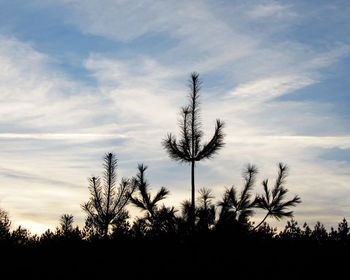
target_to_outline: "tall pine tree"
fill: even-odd
[[[201,83],[198,73],[195,72],[191,74],[189,88],[190,86],[189,101],[190,101],[188,106],[182,108],[181,113],[182,120],[180,125],[181,135],[178,141],[173,134],[169,133],[163,141],[163,146],[171,158],[177,161],[189,163],[191,166],[191,220],[193,227],[195,220],[195,164],[199,161],[211,158],[224,144],[223,140],[224,138],[223,129],[224,123],[218,119],[216,121],[216,125],[214,134],[209,142],[202,144],[203,132],[201,129],[200,113],[199,106],[199,94]]]

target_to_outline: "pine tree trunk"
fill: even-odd
[[[257,229],[259,226],[263,224],[263,223],[269,215],[271,213],[267,213],[266,215],[260,223],[253,228],[253,230]]]
[[[108,224],[104,226],[104,231],[103,229],[104,233],[103,234],[104,238],[107,238],[108,234]]]
[[[191,165],[191,225],[194,230],[195,224],[195,179],[194,175],[195,167],[195,162],[196,161],[192,160]]]

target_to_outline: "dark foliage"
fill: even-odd
[[[319,221],[312,230],[306,223],[301,228],[294,219],[288,220],[285,229],[279,232],[264,222],[253,230],[250,220],[254,213],[254,208],[259,206],[261,196],[252,197],[252,192],[257,172],[256,166],[248,165],[243,175],[244,181],[243,189],[238,194],[234,187],[226,190],[218,210],[213,202],[214,197],[210,189],[200,189],[195,210],[195,230],[193,230],[190,219],[191,202],[185,201],[182,205],[182,210],[177,213],[174,207],[167,207],[158,204],[169,195],[168,190],[162,187],[152,196],[149,184],[145,177],[146,166],[139,164],[137,176],[131,180],[137,191],[127,199],[144,212],[144,216],[137,218],[131,223],[128,213],[124,208],[110,223],[111,231],[105,238],[100,238],[102,232],[96,231],[95,223],[89,215],[83,229],[74,226],[73,215],[63,214],[55,231],[48,230],[38,237],[21,227],[10,231],[11,222],[6,212],[1,209],[0,216],[1,234],[0,245],[0,261],[3,266],[2,275],[11,275],[11,279],[33,276],[37,279],[98,279],[119,277],[119,270],[136,277],[142,277],[146,275],[170,275],[180,277],[187,273],[194,273],[199,277],[207,276],[222,277],[230,274],[235,279],[278,279],[291,267],[296,278],[310,278],[319,277],[326,273],[332,273],[333,277],[341,275],[349,248],[350,232],[345,217],[339,224],[337,229],[332,228],[329,233]],[[285,194],[285,172],[284,165],[279,165],[279,174],[274,187],[271,191],[267,190],[266,202],[272,204],[274,199],[279,198],[278,203],[272,205],[286,204],[279,193]],[[291,216],[283,214],[277,217]],[[272,212],[276,215],[276,207]]]
[[[274,186],[272,190],[269,190],[268,185],[268,178],[262,182],[264,190],[264,195],[257,196],[256,201],[256,206],[267,211],[266,215],[262,221],[255,228],[259,227],[265,220],[269,216],[273,217],[279,220],[286,217],[293,217],[293,211],[286,211],[289,207],[294,207],[302,201],[296,194],[292,200],[285,201],[285,196],[288,191],[284,186],[285,181],[287,174],[288,167],[280,162],[278,165],[278,175]]]
[[[118,222],[124,222],[120,219],[128,217],[125,208],[135,188],[135,183],[122,177],[122,179],[118,187],[116,186],[117,182],[117,173],[116,175],[117,161],[116,156],[112,153],[107,153],[104,158],[104,171],[102,183],[100,177],[93,177],[89,178],[90,201],[82,205],[82,208],[87,215],[86,232],[92,234],[96,233],[105,237],[109,234],[109,229],[112,224],[114,225]]]
[[[170,158],[177,161],[191,164],[191,207],[189,212],[192,225],[194,227],[195,219],[195,178],[194,174],[195,168],[195,163],[202,160],[212,158],[218,151],[218,150],[224,146],[224,136],[223,131],[224,123],[217,118],[214,134],[208,142],[202,144],[202,139],[204,134],[201,127],[199,104],[199,92],[201,88],[201,82],[199,78],[199,74],[194,72],[191,76],[189,83],[190,92],[189,97],[189,105],[181,109],[181,114],[180,129],[181,135],[178,141],[173,134],[169,133],[163,141],[163,146],[167,152]]]
[[[233,186],[225,191],[222,201],[218,204],[221,208],[220,216],[219,221],[220,227],[223,224],[234,223],[239,224],[246,225],[250,216],[254,214],[253,210],[256,205],[256,200],[252,198],[251,192],[254,186],[257,169],[254,165],[248,165],[246,169],[243,174],[245,182],[244,187],[240,194],[238,195],[235,187]]]
[[[0,210],[0,240],[2,239],[6,239],[9,237],[10,233],[10,229],[11,223],[7,212],[1,209]]]
[[[199,276],[209,276],[222,277],[230,273],[235,275],[234,279],[278,279],[291,268],[296,278],[308,278],[319,277],[326,273],[331,273],[335,277],[341,276],[349,247],[349,233],[345,234],[347,223],[345,219],[331,232],[325,231],[321,223],[317,223],[311,231],[307,225],[300,227],[296,221],[292,220],[288,221],[285,229],[277,234],[275,229],[264,223],[255,232],[232,232],[228,235],[221,231],[217,231],[214,227],[201,227],[191,236],[173,232],[160,235],[145,234],[141,236],[134,235],[132,229],[127,230],[128,234],[110,235],[108,239],[100,239],[96,238],[84,239],[80,230],[80,238],[72,239],[63,238],[59,232],[46,231],[39,239],[32,235],[22,227],[12,231],[8,237],[0,242],[2,270],[2,275],[12,275],[11,279],[34,276],[38,279],[90,279],[117,278],[116,271],[124,271],[133,276],[141,277],[146,273],[150,275],[162,275],[166,273],[178,277],[186,273],[195,273]]]
[[[223,123],[217,119],[214,135],[207,143],[202,143],[203,133],[201,126],[199,111],[199,92],[201,83],[197,73],[192,73],[190,83],[190,104],[182,109],[180,126],[181,136],[179,141],[170,133],[163,142],[164,147],[172,159],[191,164],[191,200],[184,201],[181,206],[181,211],[159,203],[169,196],[169,190],[162,186],[153,196],[145,176],[147,167],[140,163],[137,175],[131,179],[122,178],[117,185],[117,159],[113,153],[107,153],[104,158],[104,173],[102,177],[89,177],[90,200],[81,206],[87,216],[82,229],[74,225],[74,217],[69,214],[62,215],[55,230],[47,230],[38,237],[20,226],[12,230],[8,213],[0,208],[0,249],[1,279],[116,279],[127,276],[133,278],[144,277],[182,277],[194,274],[198,278],[211,276],[215,279],[225,278],[234,279],[277,279],[286,278],[303,279],[319,279],[331,274],[333,279],[343,276],[350,246],[350,229],[345,218],[338,224],[338,228],[328,232],[320,221],[311,229],[305,222],[301,228],[293,218],[293,212],[289,209],[298,205],[301,201],[298,195],[289,200],[285,199],[288,191],[285,186],[288,168],[281,162],[278,166],[278,174],[274,185],[271,189],[267,179],[262,182],[263,194],[252,194],[258,171],[254,165],[248,165],[243,173],[244,184],[240,192],[235,186],[226,189],[220,202],[215,205],[213,192],[209,189],[201,188],[195,204],[195,193],[194,174],[195,162],[212,157],[223,145]],[[276,219],[291,218],[281,232],[266,223],[268,216]],[[130,202],[142,212],[143,216],[132,219],[126,207]],[[256,209],[266,210],[266,216],[256,225],[251,221]]]
[[[243,173],[244,184],[240,192],[234,187],[226,189],[217,208],[211,190],[203,188],[199,190],[193,225],[191,218],[191,201],[183,201],[181,211],[159,204],[169,195],[169,191],[163,187],[151,194],[150,186],[145,176],[147,166],[139,165],[137,175],[130,180],[121,180],[128,183],[127,193],[122,182],[117,190],[115,176],[112,171],[116,166],[110,153],[105,156],[105,177],[104,186],[90,178],[91,211],[95,215],[88,215],[84,227],[80,229],[74,226],[74,216],[67,214],[62,215],[55,231],[48,230],[40,236],[32,235],[26,229],[19,227],[11,231],[11,222],[6,211],[0,210],[0,227],[1,231],[0,248],[2,253],[0,261],[7,272],[11,272],[14,278],[34,276],[38,279],[58,279],[115,278],[120,275],[116,271],[124,271],[136,276],[170,274],[179,277],[188,272],[194,273],[198,276],[207,276],[211,274],[220,277],[229,274],[236,279],[276,279],[285,274],[286,264],[293,269],[293,274],[309,278],[321,276],[326,270],[334,275],[341,271],[349,245],[350,236],[348,224],[345,217],[339,224],[337,229],[332,228],[329,233],[319,221],[312,230],[306,223],[301,228],[294,219],[288,220],[285,228],[280,232],[266,223],[265,219],[269,216],[279,219],[292,216],[292,212],[285,210],[297,205],[300,201],[298,196],[286,201],[285,195],[287,191],[285,184],[287,167],[279,163],[278,175],[274,186],[270,191],[267,180],[263,181],[264,195],[252,195],[258,168],[249,164]],[[110,205],[118,205],[117,210],[108,223],[110,230],[106,233],[103,221],[106,217],[108,192],[110,196]],[[251,221],[255,208],[265,209],[268,213],[261,223],[254,227]],[[138,217],[132,221],[125,206],[129,201],[144,213],[142,217]],[[129,196],[120,198],[122,207],[115,201],[120,193]],[[318,270],[321,264],[324,271]]]
[[[174,207],[169,208],[163,205],[159,208],[158,203],[166,198],[169,192],[165,187],[161,187],[161,189],[152,197],[149,189],[149,185],[145,177],[145,172],[148,167],[141,164],[138,167],[138,174],[134,180],[136,187],[137,191],[137,195],[131,197],[130,200],[132,204],[146,213],[144,217],[138,219],[133,228],[136,234],[160,234],[163,232],[175,231],[175,211]]]
[[[197,221],[196,227],[199,232],[206,232],[213,228],[215,224],[216,218],[216,208],[214,204],[212,203],[212,199],[214,199],[214,197],[211,190],[203,188],[199,190],[198,205],[199,205],[196,211]]]

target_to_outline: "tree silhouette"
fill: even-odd
[[[273,217],[279,220],[286,217],[293,217],[293,211],[286,211],[289,207],[293,207],[302,201],[299,196],[295,195],[293,199],[286,201],[284,201],[286,193],[287,195],[288,190],[284,187],[285,179],[287,176],[288,171],[288,167],[283,163],[279,163],[278,166],[279,169],[277,178],[274,186],[272,190],[269,190],[268,185],[268,178],[262,182],[264,190],[264,195],[257,196],[256,203],[258,207],[267,211],[266,215],[260,223],[254,227],[254,229],[258,228],[269,216]]]
[[[254,213],[253,210],[256,205],[256,199],[252,199],[251,194],[252,189],[254,186],[256,175],[258,172],[257,168],[253,165],[248,165],[244,171],[243,176],[245,183],[243,189],[238,196],[235,186],[233,186],[225,191],[222,201],[220,201],[218,205],[221,206],[221,210],[219,219],[219,223],[223,223],[228,222],[233,220],[241,224],[245,224],[248,222],[248,218]]]
[[[36,239],[32,237],[31,238],[30,232],[26,229],[20,226],[18,226],[17,229],[13,230],[11,234],[11,239],[18,245],[24,245],[29,243],[31,241]]]
[[[65,214],[60,217],[60,229],[64,235],[66,235],[70,232],[73,231],[73,225],[74,219],[73,215],[67,214]]]
[[[196,215],[198,218],[197,226],[200,232],[201,231],[208,231],[215,223],[215,216],[216,210],[215,205],[212,204],[212,200],[214,197],[212,194],[211,190],[205,188],[201,188],[199,191],[198,203],[199,205],[198,209],[196,211]]]
[[[344,217],[343,219],[338,225],[338,227],[337,238],[343,241],[346,240],[349,234],[349,230],[350,230],[346,219]]]
[[[127,235],[130,228],[129,219],[130,217],[128,212],[127,211],[123,211],[117,218],[112,221],[112,236],[116,237],[119,236]]]
[[[10,230],[11,222],[9,218],[8,213],[4,210],[0,209],[0,239],[4,239],[8,238],[9,234],[10,234]]]
[[[190,224],[191,220],[191,210],[192,204],[191,206],[191,201],[187,200],[185,200],[181,202],[181,217],[183,224],[187,224],[186,225]]]
[[[116,186],[117,176],[116,172],[117,164],[116,156],[112,153],[107,153],[104,157],[104,162],[103,166],[104,168],[103,181],[102,185],[100,177],[92,177],[88,179],[90,184],[89,188],[91,196],[89,201],[82,205],[82,209],[87,213],[87,218],[92,225],[97,229],[99,234],[101,234],[105,237],[107,237],[109,230],[109,226],[116,220],[121,217],[125,217],[125,208],[135,188],[135,183],[124,178],[123,177],[118,187]]]
[[[311,237],[318,241],[325,241],[328,237],[328,233],[324,225],[319,221],[317,221],[311,234]]]
[[[281,237],[290,239],[296,239],[301,237],[302,235],[302,230],[299,226],[297,220],[296,222],[293,218],[289,221],[287,221],[287,223],[284,229],[279,235]],[[260,230],[260,227],[259,228]]]
[[[145,172],[147,168],[148,167],[141,164],[139,165],[138,166],[138,174],[136,175],[136,179],[135,181],[137,189],[139,192],[139,197],[134,196],[130,198],[130,200],[134,205],[142,210],[143,210],[147,211],[150,217],[154,217],[155,213],[157,209],[157,203],[162,200],[165,199],[169,192],[165,187],[161,187],[161,188],[154,197],[152,200],[151,195],[149,191],[149,185],[146,179],[145,178]]]
[[[173,207],[169,208],[163,206],[159,208],[157,204],[162,200],[166,198],[169,192],[165,187],[161,187],[161,188],[152,199],[151,194],[149,190],[149,185],[145,177],[145,172],[147,167],[142,164],[138,164],[138,173],[134,179],[136,187],[138,191],[138,196],[133,196],[129,199],[134,205],[143,211],[146,211],[146,215],[145,220],[148,224],[144,225],[149,229],[158,230],[162,230],[163,226],[169,226],[175,216],[174,215],[175,211]],[[142,223],[140,219],[138,222]]]
[[[196,230],[200,232],[201,231],[207,232],[215,223],[216,209],[215,205],[212,204],[212,200],[214,197],[211,190],[205,188],[201,188],[198,192],[199,195],[197,199],[197,205],[195,211],[195,218],[194,218]],[[184,200],[181,204],[181,216],[177,220],[178,225],[181,229],[179,230],[183,232],[188,232],[192,225],[191,224],[192,221],[191,216],[191,211],[192,205],[190,200]]]
[[[201,143],[203,136],[203,131],[201,130],[201,126],[199,106],[199,93],[201,85],[201,81],[199,80],[199,76],[196,72],[192,72],[189,86],[191,91],[189,95],[190,103],[188,106],[182,108],[181,113],[182,120],[180,124],[181,138],[178,142],[176,138],[170,132],[163,141],[163,146],[171,158],[177,161],[189,163],[191,166],[191,216],[192,224],[194,227],[195,219],[195,162],[205,159],[211,158],[224,144],[223,139],[224,138],[223,129],[224,123],[218,119],[216,121],[216,125],[214,134],[210,141],[204,144]]]

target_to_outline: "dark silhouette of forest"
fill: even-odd
[[[328,273],[335,277],[346,273],[345,266],[350,240],[349,227],[345,218],[338,224],[338,228],[328,231],[320,221],[312,229],[305,223],[301,226],[293,218],[293,208],[302,202],[298,195],[289,196],[287,186],[288,166],[279,162],[275,178],[256,183],[258,168],[253,165],[247,165],[242,175],[243,183],[241,187],[233,186],[225,190],[220,198],[215,198],[211,190],[204,188],[195,189],[195,167],[203,160],[212,158],[224,145],[224,123],[217,119],[213,137],[204,144],[202,140],[204,134],[201,128],[199,102],[200,79],[197,73],[192,73],[189,83],[189,105],[181,109],[180,135],[178,139],[172,134],[167,134],[162,143],[170,158],[191,167],[191,199],[182,201],[180,208],[164,206],[164,201],[170,194],[169,188],[163,187],[151,192],[151,184],[147,179],[148,167],[139,163],[133,178],[117,178],[117,154],[107,152],[103,158],[102,175],[89,178],[90,199],[80,206],[86,215],[85,225],[80,228],[74,224],[74,217],[69,214],[62,214],[55,230],[48,230],[40,235],[34,235],[20,226],[12,230],[8,212],[0,209],[0,227],[1,279],[13,279],[27,277],[38,279],[116,279],[124,277],[184,277],[188,275],[222,277],[233,279],[279,279],[284,278],[305,279],[316,279]],[[286,219],[286,227],[279,232],[266,222],[270,219]],[[141,217],[131,217],[127,205],[132,205],[141,211]],[[260,222],[251,222],[256,210],[266,212]]]

